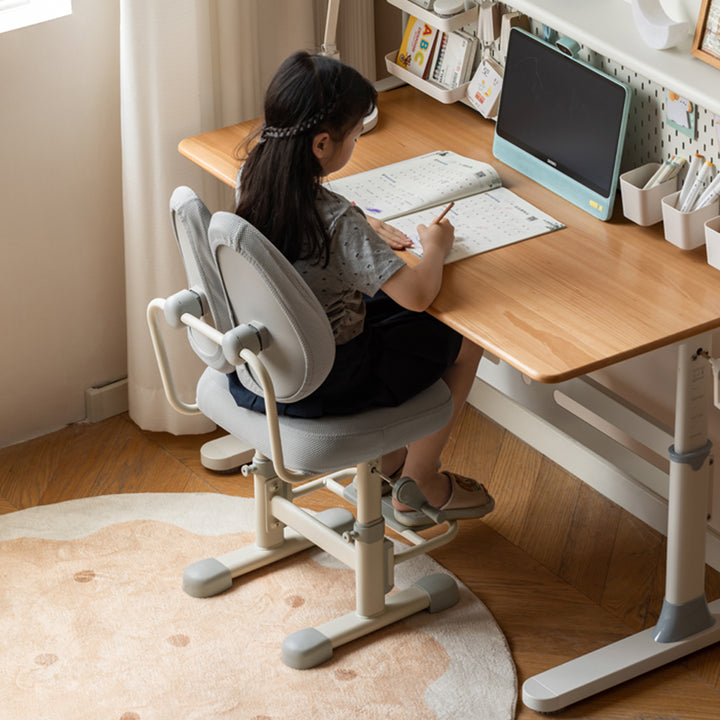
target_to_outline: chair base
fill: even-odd
[[[322,625],[318,628],[307,628],[296,632],[286,637],[282,645],[282,660],[284,664],[295,669],[311,669],[331,659],[334,648],[375,631],[423,610],[431,612],[439,612],[455,605],[459,600],[459,593],[456,582],[449,575],[438,573],[423,578],[410,587],[388,596],[383,612],[371,618],[364,617],[352,612]]]
[[[201,463],[205,468],[217,472],[228,472],[239,471],[240,467],[251,462],[255,451],[251,446],[231,435],[226,435],[203,444],[200,450]]]
[[[394,565],[450,541],[457,531],[457,523],[450,523],[445,534],[427,539],[405,529],[404,536],[414,545],[396,553],[390,539],[385,538],[380,475],[373,471],[375,462],[367,462],[332,475],[307,481],[294,491],[276,476],[271,461],[256,455],[252,467],[255,485],[256,543],[218,557],[197,561],[185,569],[182,588],[193,597],[210,597],[230,588],[235,578],[314,546],[320,547],[356,572],[356,607],[354,611],[314,628],[307,628],[289,635],[282,644],[282,660],[289,668],[304,669],[314,667],[330,659],[335,648],[420,611],[439,612],[456,604],[460,598],[457,583],[449,575],[441,573],[422,578],[409,588],[388,595],[394,584]],[[313,514],[295,504],[293,500],[323,487],[344,498],[347,488],[337,480],[355,473],[357,513],[337,507]],[[385,513],[392,518],[392,508],[389,504]]]
[[[284,542],[273,548],[261,548],[254,544],[239,549],[216,558],[209,558],[198,561],[187,567],[183,575],[183,590],[191,596],[201,598],[212,597],[231,588],[233,579],[312,547],[313,543],[289,528],[284,528]],[[354,517],[351,512],[338,508],[332,508],[318,513],[315,518],[336,532],[340,533],[353,529]]]

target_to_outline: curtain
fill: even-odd
[[[189,185],[203,198],[211,211],[232,209],[232,191],[178,154],[177,145],[184,138],[261,115],[263,91],[281,61],[296,49],[318,50],[323,38],[325,0],[121,0],[121,101],[123,170],[123,196],[128,352],[129,408],[131,418],[143,429],[181,434],[205,433],[214,427],[204,416],[181,416],[166,402],[145,322],[145,310],[150,299],[171,294],[185,287],[184,273],[169,222],[168,201],[175,186]],[[203,368],[190,350],[183,333],[166,328],[164,336],[180,395],[188,401],[194,400],[195,384]],[[348,0],[339,20],[363,26],[362,38],[372,37],[373,0]],[[367,39],[360,48],[353,47],[345,59],[374,80],[374,48]]]

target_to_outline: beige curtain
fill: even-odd
[[[295,49],[319,49],[323,30],[326,0],[121,0],[121,71],[124,221],[128,333],[129,414],[141,428],[178,434],[201,433],[213,428],[203,416],[183,417],[171,409],[165,400],[145,322],[145,308],[153,297],[166,296],[184,287],[184,275],[169,223],[168,202],[173,189],[181,184],[193,187],[213,211],[231,208],[233,193],[177,153],[177,144],[186,137],[261,115],[264,88],[282,60]],[[373,0],[345,0],[340,13],[339,43],[348,38],[343,58],[374,80]],[[191,402],[197,379],[202,369],[180,332],[167,330],[165,336],[180,395]]]

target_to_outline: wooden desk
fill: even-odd
[[[409,86],[381,95],[378,127],[359,140],[353,158],[341,174],[358,172],[434,150],[449,150],[494,164],[505,186],[566,224],[567,228],[445,266],[443,288],[430,310],[433,314],[532,379],[551,384],[570,379],[660,347],[709,333],[679,346],[675,441],[671,457],[666,604],[658,626],[526,680],[523,689],[523,702],[536,710],[551,712],[720,640],[720,599],[707,606],[704,594],[704,543],[709,475],[707,417],[710,404],[709,365],[697,350],[710,354],[709,332],[720,327],[720,274],[706,263],[705,250],[682,251],[664,240],[661,225],[643,229],[624,220],[618,207],[611,222],[602,223],[494,159],[491,150],[494,125],[463,105],[442,106]],[[183,140],[179,152],[233,187],[240,162],[234,151],[254,123],[245,123]]]
[[[449,150],[494,164],[505,186],[567,225],[565,229],[446,266],[442,291],[431,308],[431,312],[534,380],[556,382],[587,373],[619,361],[720,326],[720,273],[706,264],[704,248],[683,252],[663,239],[661,224],[645,230],[625,220],[617,208],[612,223],[602,223],[492,158],[493,124],[461,104],[445,106],[411,88],[405,87],[381,95],[379,126],[359,140],[352,160],[339,176],[402,160],[432,150]],[[240,162],[234,156],[235,149],[253,123],[244,123],[181,141],[180,152],[233,187]]]

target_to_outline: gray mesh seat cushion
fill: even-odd
[[[317,474],[330,472],[376,458],[436,431],[449,421],[452,413],[452,399],[445,382],[439,381],[425,391],[398,407],[373,408],[359,414],[308,419],[280,417],[279,422],[285,465],[295,471]],[[206,416],[233,435],[247,442],[263,454],[271,458],[266,416],[237,406],[229,391],[225,375],[209,368],[203,374],[197,387],[197,404]]]

